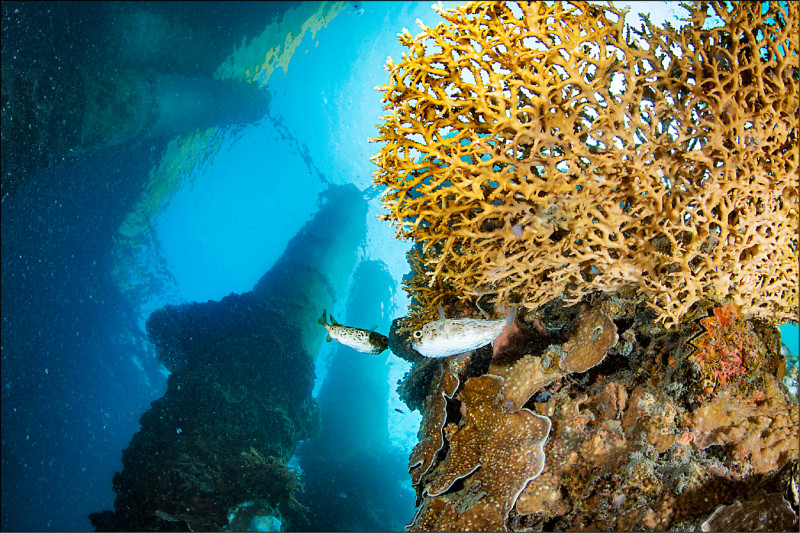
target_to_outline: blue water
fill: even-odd
[[[196,124],[171,123],[168,128],[90,150],[33,173],[2,198],[2,436],[2,530],[89,530],[88,514],[113,508],[112,476],[122,468],[121,453],[139,428],[138,419],[165,392],[167,372],[156,360],[143,326],[150,312],[165,305],[208,301],[248,291],[281,255],[290,239],[319,209],[320,193],[330,185],[353,183],[371,196],[363,243],[348,253],[373,269],[357,274],[338,296],[334,315],[387,333],[390,319],[405,314],[408,303],[399,282],[408,269],[404,256],[408,245],[394,240],[392,228],[376,220],[381,208],[371,189],[369,158],[377,149],[367,141],[383,113],[376,86],[386,82],[385,56],[399,58],[402,51],[395,35],[405,27],[415,33],[417,18],[431,27],[441,21],[426,2],[348,2],[326,27],[303,35],[285,70],[277,68],[264,89],[269,101],[261,115],[245,122],[232,120],[218,126],[203,142],[215,149],[179,161],[176,182],[167,194],[156,194],[152,179],[173,139],[196,131]],[[44,4],[4,2],[2,8],[3,68],[20,69],[21,77],[40,60],[90,70],[109,63],[140,72],[177,72],[187,80],[209,79],[218,63],[202,64],[214,50],[222,57],[259,33],[294,3],[180,4]],[[400,530],[413,516],[413,494],[402,476],[420,419],[400,403],[393,388],[408,367],[392,356],[376,361],[325,344],[318,357],[315,393],[330,423],[363,413],[336,441],[342,448],[379,434],[391,444],[338,484],[335,498],[357,498],[360,490],[385,491],[385,507],[369,518],[345,524],[376,530]],[[312,468],[320,452],[312,440],[300,446],[295,464]],[[150,214],[133,237],[120,231],[145,204]],[[797,353],[797,327],[783,326],[784,341]],[[335,384],[352,378],[349,394],[339,394]],[[171,34],[190,29],[192,38]],[[308,490],[327,490],[311,483]],[[357,310],[372,309],[368,317]]]

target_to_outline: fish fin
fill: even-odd
[[[341,325],[332,317],[334,316],[330,315],[330,321],[332,325]]]
[[[324,309],[322,314],[320,318],[318,319],[318,323],[323,326],[327,324],[326,315],[326,310]]]
[[[490,318],[489,316],[486,312],[480,305],[480,298],[478,298],[475,303],[476,307],[480,311],[484,318],[488,320]]]
[[[367,331],[371,332],[375,332],[378,326],[378,324],[375,324]]]
[[[515,319],[516,315],[516,307],[512,306],[510,311],[507,314],[505,318],[505,322],[504,327],[508,327],[510,328],[514,326]]]
[[[329,333],[326,338],[326,342],[330,342],[332,339],[331,335]]]
[[[439,305],[436,306],[437,309],[439,314],[439,319],[443,321],[445,320],[445,315],[444,311],[443,306],[439,304]]]

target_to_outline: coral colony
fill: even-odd
[[[408,464],[419,510],[407,527],[412,530],[787,530],[798,526],[798,407],[783,383],[785,368],[777,325],[798,319],[798,3],[690,3],[687,24],[680,29],[645,25],[626,35],[623,11],[581,3],[486,3],[439,11],[447,22],[398,35],[406,50],[399,62],[388,61],[389,82],[381,88],[387,112],[379,129],[374,183],[384,187],[385,218],[415,244],[408,258],[414,273],[405,285],[412,299],[410,316],[395,321],[389,340],[393,353],[415,364],[398,389],[408,406],[423,413],[419,439]],[[518,309],[516,324],[489,346],[439,359],[425,359],[411,350],[412,331],[435,318],[437,305],[450,317],[501,318],[512,306]],[[722,24],[706,24],[713,14]]]
[[[624,39],[622,14],[612,8],[585,5],[485,3],[442,12],[447,22],[413,37],[406,31],[398,36],[408,50],[399,63],[388,62],[390,83],[382,88],[388,111],[376,140],[386,143],[375,157],[375,184],[389,187],[383,197],[387,220],[398,226],[398,234],[421,244],[421,253],[413,257],[418,273],[408,287],[418,302],[417,312],[435,318],[435,296],[450,292],[462,301],[492,293],[498,302],[517,299],[532,311],[558,295],[571,304],[591,293],[634,289],[665,325],[676,324],[695,303],[706,299],[735,302],[745,313],[775,323],[797,319],[798,293],[797,25],[795,6],[772,5],[763,16],[759,4],[715,9],[726,25],[704,31],[705,8],[693,7],[691,23],[680,31],[647,26],[642,33],[648,49]]]

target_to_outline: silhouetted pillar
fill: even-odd
[[[320,211],[289,243],[284,254],[248,294],[232,294],[219,301],[165,307],[153,313],[147,320],[148,337],[154,343],[158,359],[171,371],[166,394],[141,416],[141,428],[123,454],[123,471],[114,475],[115,510],[89,515],[97,530],[195,530],[246,529],[283,526],[303,530],[307,509],[294,499],[301,486],[287,465],[299,440],[308,439],[319,427],[318,406],[311,396],[314,379],[314,359],[325,336],[316,320],[322,308],[331,308],[353,269],[357,247],[365,233],[367,204],[356,187],[349,185],[327,189]]]

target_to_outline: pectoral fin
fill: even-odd
[[[516,315],[516,307],[512,306],[505,318],[505,320],[504,327],[508,327],[510,328],[514,326],[515,319]]]

